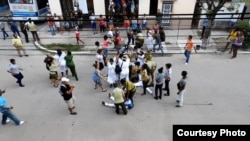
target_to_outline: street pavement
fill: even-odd
[[[57,89],[50,84],[48,72],[43,61],[45,54],[32,55],[28,57],[18,57],[15,55],[0,55],[0,61],[1,65],[0,72],[1,75],[0,88],[8,87],[4,95],[10,105],[14,106],[13,111],[19,119],[26,121],[23,126],[15,126],[13,121],[4,126],[0,125],[0,139],[4,141],[76,141],[84,140],[89,141],[115,141],[119,140],[124,141],[172,141],[173,130],[173,124],[250,124],[249,117],[249,102],[250,96],[248,90],[249,86],[250,68],[247,64],[250,60],[248,54],[239,54],[237,58],[232,60],[230,55],[226,53],[220,54],[198,54],[191,54],[191,59],[189,65],[184,65],[184,58],[183,54],[174,54],[162,57],[155,57],[154,60],[158,63],[158,68],[169,62],[173,64],[173,73],[170,85],[171,95],[168,97],[164,96],[162,100],[156,100],[149,94],[141,97],[142,87],[137,88],[137,92],[135,98],[135,107],[128,111],[127,115],[116,115],[115,109],[102,106],[101,101],[111,102],[108,98],[108,94],[112,89],[108,88],[108,84],[104,81],[104,86],[109,90],[105,94],[99,89],[95,90],[91,77],[94,69],[92,65],[95,59],[94,55],[87,56],[79,55],[74,55],[74,59],[79,78],[79,82],[70,76],[71,84],[76,84],[76,88],[73,92],[77,99],[76,104],[76,110],[79,114],[75,116],[69,114],[65,103],[59,94]],[[184,107],[180,108],[175,108],[177,95],[176,83],[181,79],[180,72],[185,69],[188,73],[187,85],[184,100]],[[26,86],[22,88],[15,83],[16,80],[6,71],[10,58],[15,58],[19,66],[23,68],[23,72],[24,77],[23,82]],[[107,73],[106,67],[103,74]]]

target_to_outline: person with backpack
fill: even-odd
[[[68,109],[71,115],[77,115],[77,112],[74,112],[73,110],[75,107],[75,101],[76,99],[72,92],[73,92],[73,91],[75,87],[75,85],[70,85],[69,83],[69,79],[65,77],[64,76],[61,80],[61,83],[60,92],[62,96],[68,107]]]

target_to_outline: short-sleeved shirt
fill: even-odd
[[[104,40],[102,44],[102,48],[107,49],[108,47],[109,41],[108,40]]]
[[[194,47],[194,43],[193,40],[188,40],[190,39],[187,40],[186,49],[188,51],[192,51],[193,47]]]
[[[237,31],[231,31],[229,37],[230,40],[233,41],[236,39],[237,35]]]
[[[144,69],[141,74],[142,79],[145,80],[149,80],[149,77],[146,69]]]
[[[166,70],[164,74],[165,79],[166,77],[171,78],[172,70],[172,68],[170,68]]]
[[[28,25],[30,31],[37,31],[36,26],[33,22]]]
[[[130,82],[132,81],[126,80],[125,84],[126,82],[126,89],[129,91],[135,91],[136,89],[135,85],[133,84],[135,83]]]
[[[13,38],[12,41],[12,43],[14,46],[21,47],[23,46],[22,42],[19,36],[16,37],[18,38]]]
[[[124,91],[120,88],[116,87],[112,92],[112,96],[114,96],[114,103],[120,103],[124,102]]]
[[[14,64],[9,64],[7,72],[8,71],[12,72],[10,73],[19,74],[20,72],[20,70],[18,66]]]
[[[179,84],[177,84],[179,91],[180,89],[179,88],[185,87],[186,85],[186,80],[185,79],[181,79],[178,83]]]
[[[67,94],[66,92],[70,90],[71,89],[70,85],[65,85],[67,86],[62,85],[60,89],[61,89],[62,95],[65,101],[70,100],[72,98],[72,94]]]
[[[5,98],[1,96],[0,95],[0,112],[4,112],[5,110],[4,111],[1,107],[8,107],[8,104]]]
[[[164,76],[164,74],[162,73],[157,73],[156,76],[156,84],[159,85],[163,84]]]

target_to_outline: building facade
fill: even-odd
[[[171,16],[171,14],[193,14],[196,2],[196,0],[113,0],[113,2],[116,8],[115,9],[115,14],[118,15],[123,15],[124,13],[122,12],[123,4],[126,3],[128,7],[130,1],[134,1],[135,8],[134,15],[140,17],[145,14],[152,20],[148,21],[154,23],[155,14],[156,15],[158,10],[160,10],[163,15],[162,25],[170,26],[174,27],[175,26],[181,26],[190,27],[192,23],[192,20],[188,20],[180,21],[176,19],[181,18],[192,18],[192,16],[185,16],[181,15],[175,16]],[[51,13],[56,13],[57,15],[61,15],[65,17],[67,11],[76,11],[77,7],[79,7],[83,12],[83,14],[88,14],[94,12],[95,15],[104,15],[109,16],[109,14],[110,0],[49,0],[49,5]]]

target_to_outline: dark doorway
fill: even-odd
[[[156,15],[157,13],[157,11],[158,7],[157,9],[158,5],[158,0],[150,0],[150,8],[149,15]]]
[[[74,11],[73,5],[72,1],[66,0],[60,0],[62,12],[64,19],[68,20],[70,18],[67,12]]]
[[[88,14],[89,12],[89,14],[94,12],[94,7],[93,0],[87,0]]]

